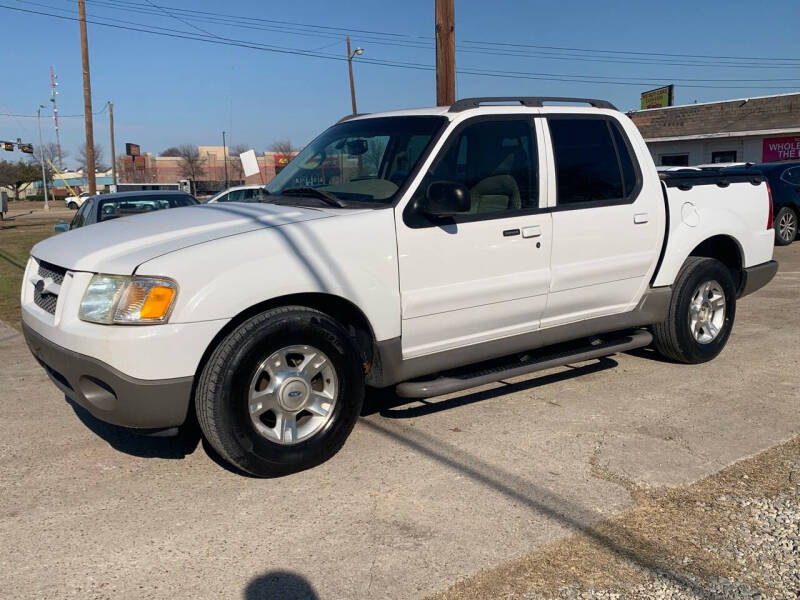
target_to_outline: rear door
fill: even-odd
[[[544,210],[539,148],[532,114],[479,117],[466,120],[451,133],[412,199],[397,218],[397,234],[402,312],[402,349],[404,358],[411,358],[535,330],[545,307],[550,278],[551,216]],[[433,181],[453,181],[463,184],[470,192],[471,208],[469,213],[446,219],[432,220],[418,211],[417,207],[427,188]]]
[[[665,230],[665,209],[661,187],[651,180],[646,186],[632,145],[620,122],[609,115],[561,113],[548,116],[543,126],[549,130],[551,171],[555,181],[549,201],[553,219],[552,276],[548,303],[542,317],[542,328],[632,310],[647,286],[658,258]]]

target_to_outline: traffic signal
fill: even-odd
[[[18,144],[18,148],[21,152],[31,154],[34,152],[32,144]]]
[[[12,151],[14,150],[14,146],[13,142],[7,142],[3,141],[5,142],[0,142],[0,143],[5,151]]]

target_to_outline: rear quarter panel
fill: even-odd
[[[669,229],[663,262],[653,282],[654,286],[672,285],[685,260],[701,242],[718,235],[726,235],[738,244],[744,268],[772,260],[774,233],[772,229],[767,230],[769,203],[766,182],[755,185],[748,182],[737,182],[725,187],[714,185],[696,185],[685,191],[675,187],[666,188],[669,213]]]

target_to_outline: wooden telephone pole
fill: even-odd
[[[449,106],[455,102],[455,48],[454,25],[454,0],[435,0],[435,27],[436,49],[436,90],[437,106]]]
[[[95,173],[95,161],[93,137],[92,105],[89,61],[86,20],[85,4],[85,0],[78,0],[82,61],[83,81],[85,124],[86,148],[86,163],[89,192],[92,196],[97,193]]]
[[[117,167],[116,163],[115,146],[114,115],[113,117],[113,102],[109,101],[108,103],[109,111],[110,133],[110,142],[111,146],[110,150],[111,156],[112,177],[113,191],[116,191],[117,179],[117,175],[116,171]]]

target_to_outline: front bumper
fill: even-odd
[[[23,322],[23,334],[32,353],[44,368],[55,385],[67,396],[99,419],[112,424],[132,428],[155,429],[179,426],[185,421],[191,397],[193,377],[153,380],[138,379],[128,376],[99,360],[67,349],[45,338]]]
[[[772,260],[767,262],[744,269],[740,290],[739,297],[743,297],[752,293],[763,287],[773,279],[778,269],[778,261]]]

